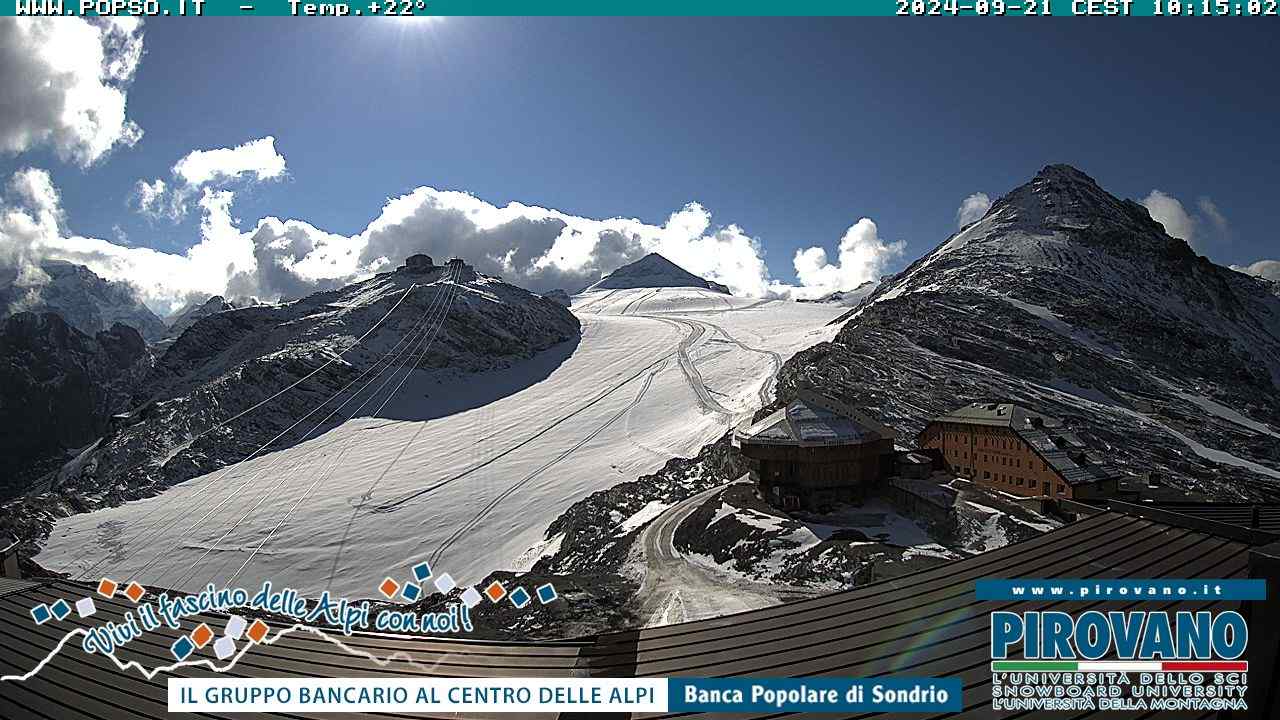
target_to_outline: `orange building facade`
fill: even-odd
[[[1078,440],[1068,433],[1057,434],[1053,430],[1062,426],[1055,420],[1011,404],[974,404],[932,421],[918,437],[919,447],[939,450],[949,472],[991,488],[1015,495],[1034,497],[1045,496],[1068,499],[1088,499],[1109,496],[1118,489],[1118,477],[1087,456]]]

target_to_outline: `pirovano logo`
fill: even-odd
[[[993,711],[1199,711],[1246,710],[1248,623],[1240,613],[1228,607],[1190,610],[1172,608],[1134,609],[1132,602],[1124,609],[1096,607],[1069,612],[1058,610],[997,610],[990,613],[990,633]],[[1015,599],[1042,596],[1060,599],[1094,596],[1110,599],[1172,598],[1201,602],[1263,599],[1266,590],[1262,581],[1203,581],[1147,580],[1103,581],[1004,580],[979,582],[979,600]]]

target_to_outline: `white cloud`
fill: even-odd
[[[1172,196],[1154,188],[1141,202],[1151,214],[1152,218],[1163,225],[1167,234],[1172,237],[1184,240],[1193,245],[1195,241],[1196,224],[1194,219],[1186,210],[1180,201]]]
[[[957,227],[961,228],[979,220],[990,208],[992,203],[989,196],[982,192],[976,192],[966,197],[956,211],[956,221]]]
[[[257,182],[283,178],[286,172],[286,159],[275,149],[275,137],[267,136],[234,147],[192,151],[179,160],[171,169],[172,178],[168,183],[159,177],[152,182],[137,180],[131,200],[142,214],[155,219],[166,217],[174,221],[182,220],[188,211],[191,199],[199,194],[201,189],[207,187],[221,187],[238,180]]]
[[[1220,211],[1212,199],[1206,196],[1203,196],[1198,199],[1197,204],[1201,215],[1206,218],[1217,233],[1220,238],[1225,238],[1229,235],[1230,227],[1226,218]]]
[[[693,202],[674,213],[661,225],[650,225],[637,219],[617,218],[597,220],[515,202],[499,208],[469,194],[423,187],[388,201],[381,214],[357,237],[361,266],[381,269],[420,249],[437,256],[462,256],[483,272],[501,274],[516,283],[539,291],[560,288],[575,292],[619,266],[651,252],[658,252],[690,271],[726,285],[737,294],[763,296],[769,291],[769,278],[759,243],[735,225],[714,228],[709,211]]]
[[[137,181],[133,195],[133,200],[140,212],[150,217],[170,216],[177,220],[171,200],[173,196],[166,194],[168,187],[163,179],[157,179],[152,182],[141,180]]]
[[[886,242],[880,238],[876,224],[870,218],[862,218],[847,230],[839,244],[839,255],[836,264],[829,263],[825,249],[818,246],[797,251],[793,263],[802,287],[793,289],[789,294],[801,298],[817,297],[835,291],[852,289],[866,282],[880,277],[889,263],[901,257],[906,245],[903,241]]]
[[[201,217],[199,242],[183,253],[168,253],[70,234],[63,221],[56,188],[43,170],[25,170],[13,177],[8,200],[0,203],[0,251],[22,249],[28,261],[54,257],[84,264],[105,278],[133,282],[151,307],[163,315],[191,300],[216,294],[274,299],[295,297],[391,269],[415,252],[426,252],[439,259],[460,256],[480,270],[538,292],[560,288],[574,293],[607,273],[650,252],[659,252],[689,271],[728,286],[736,295],[814,297],[836,290],[850,289],[882,274],[887,264],[901,256],[905,244],[880,240],[874,221],[861,219],[844,233],[834,265],[820,247],[799,251],[794,259],[800,286],[785,284],[770,277],[761,243],[736,225],[715,225],[710,212],[697,203],[687,204],[658,225],[627,218],[592,219],[519,203],[496,206],[467,193],[423,187],[389,200],[361,232],[350,236],[331,233],[300,220],[260,219],[250,228],[232,216],[232,191],[203,186],[198,204]]]
[[[172,169],[174,176],[190,186],[200,186],[214,182],[223,182],[247,176],[260,180],[278,179],[286,172],[285,158],[275,150],[275,137],[269,136],[249,141],[236,147],[192,151],[177,162]]]
[[[116,146],[132,146],[142,135],[141,129],[126,116],[127,89],[136,71],[144,49],[140,22],[132,18],[95,19],[69,18],[0,18],[0,99],[0,153],[20,153],[39,146],[50,146],[60,158],[86,167],[99,160]]]
[[[1274,282],[1280,283],[1280,260],[1261,260],[1246,266],[1230,265],[1231,269],[1248,274],[1265,278]]]
[[[1210,239],[1225,240],[1230,237],[1230,227],[1228,221],[1212,199],[1206,196],[1200,197],[1196,204],[1198,211],[1194,214],[1188,211],[1181,201],[1171,195],[1154,188],[1141,202],[1148,210],[1153,218],[1164,226],[1166,233],[1173,237],[1185,240],[1191,245],[1198,248],[1204,244],[1206,239],[1201,231],[1207,227],[1212,230]]]
[[[32,274],[39,270],[32,267],[39,254],[40,239],[57,233],[62,220],[59,195],[46,171],[32,168],[25,168],[14,173],[6,187],[7,194],[13,198],[13,205],[0,202],[0,262],[19,268],[20,273]]]

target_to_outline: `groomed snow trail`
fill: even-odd
[[[215,473],[190,480],[156,497],[60,520],[38,561],[54,570],[73,570],[103,560],[101,574],[165,587],[183,578],[224,580],[235,571],[330,462],[336,463],[236,581],[247,588],[267,579],[311,593],[326,589],[355,596],[372,596],[385,575],[399,576],[423,558],[464,584],[477,581],[492,570],[508,568],[530,547],[543,541],[545,528],[572,503],[590,493],[659,469],[669,457],[690,455],[751,415],[769,393],[780,359],[835,335],[825,324],[840,313],[840,307],[738,298],[695,288],[640,288],[589,292],[575,297],[573,310],[583,322],[582,338],[506,370],[459,376],[415,369],[400,393],[379,417],[357,417],[313,439],[245,462],[228,482],[236,483],[258,471],[299,466],[299,478],[266,472],[199,526],[163,528],[152,547],[166,548],[164,561],[143,569],[147,553],[112,561],[112,550],[157,503],[172,504],[194,498]],[[496,400],[472,408],[479,388],[502,388]],[[187,572],[199,560],[201,572]]]

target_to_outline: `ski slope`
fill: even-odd
[[[738,298],[697,288],[628,288],[586,292],[573,298],[572,310],[582,321],[582,337],[506,370],[464,375],[418,369],[379,417],[358,417],[306,442],[252,459],[228,474],[214,473],[185,482],[156,497],[60,520],[37,560],[50,569],[74,573],[108,558],[94,574],[159,586],[191,589],[228,581],[252,554],[252,560],[233,584],[251,588],[266,579],[313,594],[326,589],[353,596],[373,596],[385,575],[400,576],[423,558],[464,584],[478,581],[493,570],[508,569],[543,540],[546,527],[575,501],[590,493],[659,469],[672,456],[688,456],[750,416],[771,393],[774,374],[792,353],[833,337],[837,328],[824,326],[843,309],[827,305]],[[132,542],[146,517],[162,517],[185,504],[212,507],[226,500],[226,504],[196,528],[180,521],[159,529],[160,537],[141,548]],[[242,482],[261,470],[261,481]]]

